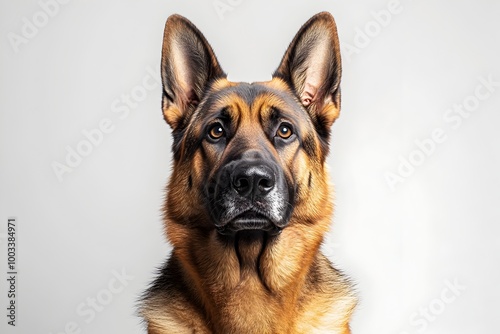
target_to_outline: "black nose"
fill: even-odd
[[[275,186],[275,177],[272,169],[264,164],[254,164],[241,163],[233,170],[232,177],[232,186],[241,196],[248,197],[253,197],[257,195],[263,196],[269,193]]]

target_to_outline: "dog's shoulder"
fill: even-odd
[[[305,292],[300,301],[301,309],[306,311],[301,313],[301,318],[296,322],[299,326],[298,332],[311,333],[321,333],[325,331],[329,333],[349,333],[348,328],[348,324],[357,303],[357,298],[353,284],[347,276],[333,266],[330,260],[320,252],[311,267],[307,278]]]
[[[192,300],[188,285],[180,278],[183,277],[181,268],[176,257],[171,257],[160,270],[156,278],[142,297],[139,309],[139,313],[145,320],[148,329],[148,333],[173,333],[177,334],[192,333],[195,328],[197,334],[212,333],[206,326],[205,320],[200,311],[196,309]]]

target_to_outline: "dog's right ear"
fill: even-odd
[[[303,25],[291,43],[273,77],[278,77],[286,81],[294,91],[302,106],[308,111],[316,126],[319,133],[328,138],[331,126],[339,115],[340,108],[341,57],[336,25],[333,16],[327,12],[322,12],[314,16]]]
[[[199,104],[208,85],[212,80],[226,76],[220,66],[212,49],[200,31],[187,19],[179,15],[173,15],[168,18],[165,26],[162,53],[161,70],[163,89],[162,109],[165,120],[174,130],[181,129]]]

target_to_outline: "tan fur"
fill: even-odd
[[[150,334],[187,333],[300,334],[327,333],[350,334],[349,320],[357,302],[349,282],[320,252],[323,237],[329,228],[333,212],[333,190],[330,186],[325,159],[325,152],[309,118],[299,125],[301,132],[312,137],[314,150],[308,153],[296,142],[279,151],[273,147],[260,123],[268,118],[272,108],[286,109],[289,102],[272,92],[278,91],[293,97],[292,89],[280,78],[276,77],[271,81],[259,84],[270,89],[257,97],[249,104],[235,93],[224,94],[213,106],[214,110],[224,108],[237,120],[238,130],[222,154],[204,141],[188,160],[183,149],[186,141],[181,142],[180,156],[174,163],[165,208],[165,232],[173,248],[171,256],[178,270],[179,286],[156,292],[145,299],[141,312]],[[234,247],[222,244],[206,210],[199,189],[211,176],[212,171],[217,169],[227,151],[234,149],[233,145],[244,145],[246,149],[265,149],[272,153],[288,179],[294,180],[297,190],[292,216],[280,235],[272,238],[262,234],[252,240],[241,239]],[[163,110],[166,121],[175,128],[184,113],[179,106],[164,99]],[[325,99],[314,112],[328,116],[329,127],[338,116],[341,105]],[[210,95],[238,85],[219,77],[208,89]],[[203,130],[193,122],[188,129],[195,135]],[[178,217],[185,217],[185,221],[180,221]],[[303,102],[294,97],[298,104]]]

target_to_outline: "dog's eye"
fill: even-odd
[[[218,139],[224,136],[225,134],[225,132],[223,126],[219,123],[215,123],[217,124],[212,125],[208,133],[211,139]]]
[[[280,138],[286,139],[290,137],[293,133],[292,128],[291,126],[285,123],[280,125],[277,131],[277,136],[282,137]]]

